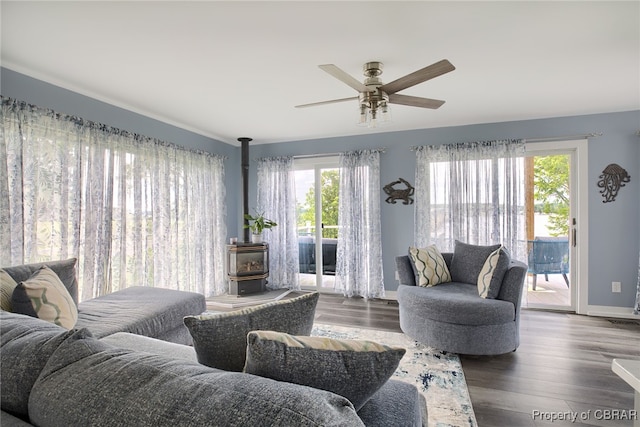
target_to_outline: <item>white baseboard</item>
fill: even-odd
[[[602,317],[619,318],[636,319],[640,319],[640,315],[633,315],[633,308],[629,307],[598,306],[590,305],[587,308],[587,315],[590,316]]]
[[[392,300],[397,301],[397,291],[393,291],[385,290],[385,296],[382,298],[380,299],[387,300]]]

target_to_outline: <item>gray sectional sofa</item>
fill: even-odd
[[[3,268],[17,283],[26,280],[35,272],[45,265],[55,272],[69,292],[78,309],[78,318],[75,328],[88,328],[96,338],[100,338],[118,332],[128,332],[183,344],[192,344],[192,338],[183,322],[184,316],[199,314],[206,310],[206,302],[203,294],[166,289],[136,286],[78,303],[78,288],[75,257],[67,260],[29,264]]]
[[[69,330],[36,318],[0,310],[0,378],[1,400],[0,425],[6,426],[154,426],[387,426],[391,425],[420,426],[427,424],[425,400],[413,385],[394,380],[387,381],[358,412],[349,400],[332,392],[239,372],[230,372],[198,364],[194,347],[170,341],[185,342],[184,335],[171,319],[176,315],[184,329],[183,317],[199,313],[185,313],[174,304],[179,294],[161,292],[166,308],[154,307],[144,298],[144,290],[123,291],[78,304],[79,316],[77,328]],[[49,264],[71,290],[78,286],[65,269],[74,264],[69,261],[65,266]],[[7,269],[18,280],[17,270],[25,273],[36,266]],[[198,303],[191,311],[203,311],[205,306]]]

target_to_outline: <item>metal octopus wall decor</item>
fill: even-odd
[[[626,170],[617,164],[613,163],[607,166],[599,177],[599,181],[597,183],[598,187],[601,188],[600,192],[603,198],[604,198],[603,203],[614,202],[621,187],[624,187],[626,183],[630,182],[630,177]]]
[[[404,205],[413,204],[414,200],[411,196],[414,194],[414,187],[407,181],[400,177],[399,180],[391,182],[383,187],[384,192],[388,195],[385,201],[386,203],[395,204],[397,200],[402,200]],[[396,188],[394,187],[399,184],[404,184],[405,188]]]

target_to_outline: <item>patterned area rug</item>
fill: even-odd
[[[365,339],[388,345],[404,347],[407,351],[392,378],[414,384],[426,398],[428,411],[428,426],[433,427],[476,427],[477,423],[470,399],[459,357],[455,354],[438,351],[413,341],[402,333],[388,332],[376,330],[362,329],[331,325],[315,324],[311,335],[342,339]]]

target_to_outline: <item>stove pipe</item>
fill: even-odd
[[[249,213],[248,192],[248,182],[249,160],[249,143],[253,138],[241,137],[237,139],[241,144],[241,157],[242,179],[243,193],[242,191],[243,199],[243,210],[242,215],[244,227],[244,243],[251,243],[250,234],[250,229],[246,228],[249,222],[244,216]]]

